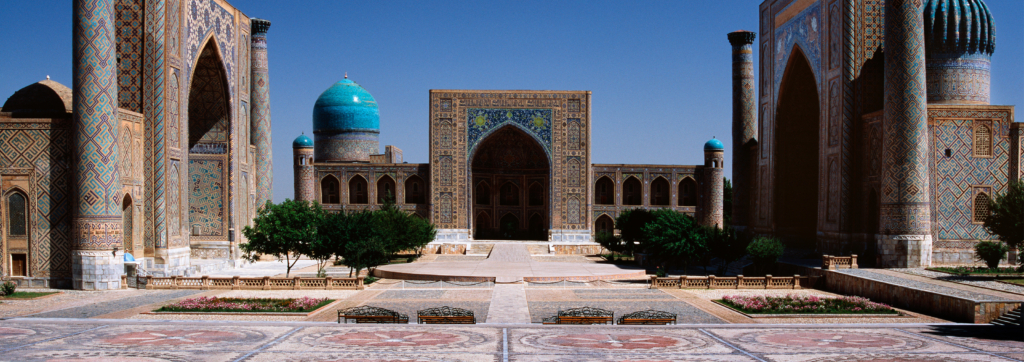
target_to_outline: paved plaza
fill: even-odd
[[[1024,361],[1024,342],[1009,339],[1010,333],[1000,327],[949,325],[869,325],[852,327],[839,325],[800,326],[722,325],[641,326],[635,327],[508,325],[444,326],[406,325],[401,326],[359,325],[301,322],[204,322],[73,319],[17,319],[0,322],[0,361],[409,361],[565,361],[876,361]]]

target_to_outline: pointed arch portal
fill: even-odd
[[[472,232],[477,239],[547,240],[549,224],[543,220],[548,220],[550,202],[546,196],[550,188],[549,177],[550,167],[548,157],[541,145],[533,138],[514,126],[506,126],[493,132],[476,147],[471,159],[473,183],[473,215],[478,218],[485,217],[493,218],[500,215],[501,219],[492,219],[485,222],[477,219],[472,225],[477,229]],[[538,216],[525,219],[527,214]],[[485,191],[490,195],[482,195]],[[482,231],[483,227],[491,227]]]
[[[815,76],[809,63],[801,51],[795,48],[782,80],[776,118],[774,160],[785,160],[775,163],[775,179],[773,210],[778,235],[786,239],[790,245],[813,246],[817,236],[818,212],[820,101]]]

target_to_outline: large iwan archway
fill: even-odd
[[[473,184],[478,186],[472,188],[473,193],[490,192],[490,195],[473,195],[469,200],[478,200],[472,204],[474,217],[502,218],[485,221],[475,219],[473,234],[475,239],[522,240],[548,240],[550,201],[546,194],[550,187],[549,177],[550,165],[542,146],[530,136],[514,126],[507,126],[494,132],[481,143],[471,157]]]
[[[776,116],[774,158],[775,172],[773,212],[775,220],[775,233],[793,246],[813,247],[817,233],[819,168],[820,102],[816,80],[809,62],[799,50],[794,50],[783,77]]]
[[[188,194],[188,232],[192,241],[228,241],[229,213],[229,192],[228,194],[231,127],[230,96],[225,68],[215,40],[211,39],[205,45],[196,63],[189,90],[188,106],[187,137],[189,150],[187,187],[184,188]]]

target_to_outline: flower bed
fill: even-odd
[[[724,296],[720,303],[748,314],[887,314],[898,315],[899,312],[884,304],[872,302],[865,298],[853,296],[839,297],[834,298],[826,297],[788,295],[784,297],[760,296]]]
[[[985,267],[972,267],[961,266],[957,267],[942,267],[928,268],[928,270],[958,275],[972,275],[993,276],[997,275],[1014,276],[1024,276],[1024,272],[1021,272],[1018,268],[1008,267],[1003,267],[992,269]]]
[[[190,298],[162,307],[154,312],[223,312],[262,313],[266,312],[273,313],[305,313],[313,311],[334,301],[326,298],[312,298],[306,297],[291,299],[245,298],[197,297],[199,298]]]

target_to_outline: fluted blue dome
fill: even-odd
[[[372,95],[356,83],[346,78],[334,84],[320,95],[315,104],[313,112],[313,125],[315,133],[326,132],[367,131],[379,131],[379,112],[377,104]]]
[[[706,142],[704,146],[704,151],[720,151],[724,150],[724,146],[722,142],[719,140],[715,138],[713,138],[713,139]]]
[[[924,17],[926,51],[944,53],[984,53],[990,55],[994,52],[995,44],[995,27],[991,13],[983,0],[927,0],[925,4]]]
[[[312,139],[303,133],[293,141],[293,148],[309,148],[313,147],[314,143]]]

